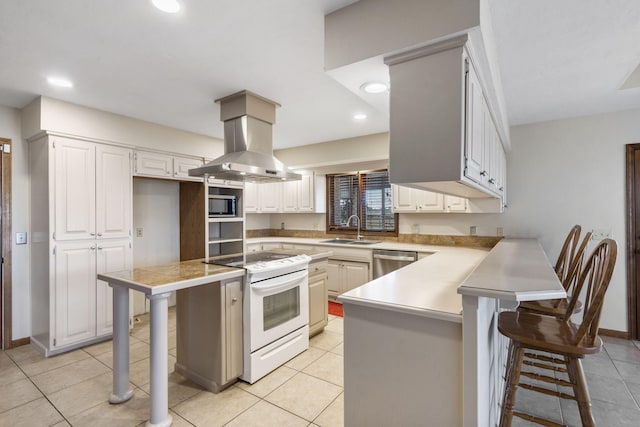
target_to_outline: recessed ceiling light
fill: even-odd
[[[169,13],[177,13],[180,9],[180,5],[177,0],[152,0],[153,5],[158,9],[164,12]]]
[[[357,113],[353,115],[353,119],[356,120],[363,120],[367,118],[367,115],[363,113]]]
[[[368,82],[363,84],[360,88],[366,93],[375,94],[384,92],[388,90],[388,86],[386,83],[380,82]]]
[[[64,78],[58,77],[49,77],[48,76],[47,81],[50,85],[63,88],[69,88],[73,87],[73,83],[69,80]]]

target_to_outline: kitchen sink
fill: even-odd
[[[321,241],[323,243],[331,243],[344,244],[363,245],[367,245],[379,243],[379,241],[357,240],[352,239],[348,239],[334,238],[336,239],[332,239]]]

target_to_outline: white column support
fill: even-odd
[[[111,395],[109,397],[109,402],[113,404],[118,404],[130,400],[133,395],[133,390],[129,388],[129,289],[123,286],[109,283],[109,285],[113,290],[113,387]]]
[[[146,424],[147,427],[167,427],[172,425],[172,418],[168,412],[168,344],[167,340],[168,314],[168,299],[171,293],[164,293],[156,295],[146,295],[150,302],[150,346],[151,344],[150,365],[151,419]]]

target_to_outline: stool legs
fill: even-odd
[[[508,362],[506,371],[507,375],[503,400],[500,423],[500,427],[510,427],[512,422],[513,414],[513,410],[515,402],[515,396],[518,386],[524,353],[524,349],[519,345],[511,343],[510,345]]]
[[[595,427],[595,421],[592,414],[590,398],[584,373],[580,359],[576,358],[569,358],[568,363],[568,372],[570,380],[573,385],[574,392],[577,402],[581,419],[582,425],[588,427]]]

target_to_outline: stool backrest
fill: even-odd
[[[576,283],[570,303],[565,316],[565,321],[568,321],[575,309],[578,297],[586,286],[585,290],[586,294],[584,303],[583,320],[578,330],[576,337],[577,341],[576,344],[585,340],[590,345],[594,343],[597,337],[600,317],[605,295],[607,289],[613,272],[617,255],[617,245],[615,241],[611,239],[605,239],[595,248],[584,266]]]
[[[592,236],[592,232],[587,232],[584,237],[580,245],[577,249],[575,253],[567,274],[565,278],[562,282],[562,284],[566,291],[569,297],[573,295],[573,289],[579,278],[584,264],[584,257],[586,248]]]
[[[565,240],[555,266],[555,271],[560,281],[564,284],[569,274],[575,255],[581,232],[581,225],[575,225],[570,231]]]

